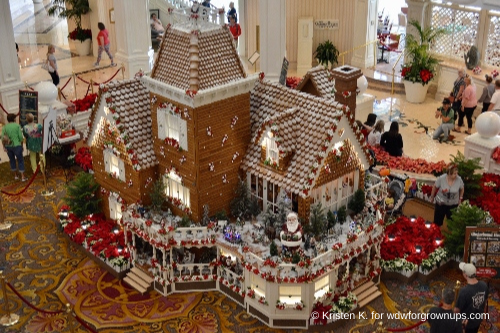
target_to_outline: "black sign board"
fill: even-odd
[[[22,127],[27,124],[26,115],[29,113],[33,114],[35,123],[38,123],[38,92],[29,90],[20,90],[19,93],[19,123]]]
[[[289,61],[284,57],[281,70],[279,81],[280,84],[285,85],[286,85],[286,80],[289,63]]]
[[[500,279],[500,227],[467,227],[464,252],[464,261],[474,264],[476,267],[477,272],[476,273],[477,277],[481,278]]]

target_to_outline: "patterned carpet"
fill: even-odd
[[[107,333],[124,332],[128,333],[177,332],[202,333],[217,332],[286,332],[270,329],[252,316],[248,315],[244,309],[219,292],[187,293],[161,297],[155,291],[142,296],[125,284],[115,279],[88,258],[83,252],[71,245],[58,229],[55,218],[65,192],[65,176],[61,168],[54,168],[47,185],[54,190],[54,196],[44,197],[40,195],[43,186],[42,177],[38,176],[30,188],[20,197],[2,195],[4,213],[14,225],[9,231],[0,231],[0,267],[4,268],[7,281],[30,303],[46,311],[62,310],[65,303],[70,303],[77,315],[97,331]],[[379,286],[384,295],[360,311],[366,312],[368,319],[359,319],[348,321],[332,332],[339,333],[373,332],[376,327],[376,320],[370,316],[372,312],[383,314],[390,312],[422,312],[439,303],[440,290],[445,286],[454,286],[455,281],[462,279],[458,270],[450,269],[428,283],[414,282],[406,284],[393,280],[386,281]],[[51,315],[40,313],[22,303],[21,299],[8,289],[8,297],[10,309],[21,317],[19,323],[9,328],[0,327],[0,332],[70,332],[65,314]],[[481,332],[500,332],[499,315],[500,297],[497,289],[492,288],[489,310],[491,321],[497,325]],[[6,168],[5,163],[0,166],[0,182],[6,192],[18,192],[27,183],[15,183],[2,172]],[[403,320],[383,321],[385,326],[392,327],[406,327],[414,322]],[[5,314],[3,296],[0,292],[0,316]],[[429,332],[429,327],[424,324],[412,332]],[[84,327],[79,325],[73,332],[88,332]]]

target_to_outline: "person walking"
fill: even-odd
[[[458,128],[456,128],[456,132],[461,132],[461,128],[464,123],[464,116],[467,118],[468,130],[464,132],[470,136],[472,129],[472,116],[477,106],[476,89],[475,85],[473,85],[471,79],[468,75],[464,80],[466,84],[466,87],[463,93],[461,106],[459,111],[458,124]]]
[[[22,130],[19,124],[15,122],[17,115],[13,114],[8,114],[7,119],[8,123],[3,126],[1,134],[3,147],[9,158],[10,166],[11,170],[14,174],[14,179],[18,180],[19,178],[16,171],[20,172],[22,182],[26,181],[24,174],[25,170],[23,154],[23,145],[24,139],[23,135]],[[16,164],[16,159],[17,161],[17,167]]]
[[[444,288],[441,295],[442,305],[439,307],[433,307],[429,310],[428,317],[428,322],[430,325],[430,333],[440,333],[444,332],[451,333],[462,333],[462,325],[461,320],[456,320],[456,314],[454,313],[452,304],[453,304],[455,298],[455,294],[451,288]]]
[[[477,102],[478,103],[482,103],[483,107],[482,108],[482,112],[484,112],[488,111],[491,99],[495,91],[495,85],[494,85],[492,76],[490,76],[486,74],[485,78],[487,85],[483,87],[483,90],[481,95]]]
[[[110,52],[110,47],[109,34],[105,26],[102,22],[99,22],[98,25],[99,30],[100,30],[97,37],[98,43],[98,55],[96,63],[95,62],[94,67],[99,67],[99,65],[101,58],[102,52],[105,51],[109,57],[111,61],[111,67],[117,66],[116,65],[116,63],[114,63],[112,54]]]
[[[467,319],[464,322],[464,333],[476,333],[479,331],[480,325],[483,320],[481,315],[485,312],[488,296],[488,287],[486,283],[477,279],[476,274],[476,268],[473,264],[462,262],[458,265],[462,272],[463,276],[467,281],[467,285],[460,290],[455,306],[454,311],[456,313],[461,313],[465,314]]]
[[[48,47],[47,59],[48,67],[48,72],[52,79],[53,84],[56,86],[59,84],[60,80],[58,73],[57,60],[54,54],[55,52],[55,46],[51,44]]]
[[[232,15],[235,19],[236,24],[238,22],[236,10],[234,7],[234,2],[230,2],[229,5],[230,10],[229,10],[227,14],[228,21],[230,24],[230,18]]]
[[[430,199],[431,202],[435,201],[434,223],[440,227],[443,226],[444,218],[451,219],[451,210],[457,207],[463,201],[464,187],[464,182],[458,174],[458,166],[454,164],[450,164],[448,167],[447,172],[437,178],[432,188]]]
[[[451,102],[448,98],[444,98],[442,107],[436,109],[435,118],[441,118],[442,122],[439,126],[434,132],[433,137],[434,140],[440,140],[440,142],[447,142],[449,138],[450,131],[454,129],[454,111],[451,107]],[[443,139],[440,138],[443,133]]]
[[[42,152],[43,126],[39,124],[34,123],[34,116],[30,113],[26,115],[26,119],[28,123],[23,127],[23,133],[26,139],[26,147],[30,154],[30,160],[33,173],[35,173],[37,168],[36,155],[40,153],[41,170],[43,171],[45,167],[45,158]]]

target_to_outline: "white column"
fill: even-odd
[[[241,58],[245,60],[248,59],[247,48],[247,36],[249,32],[246,26],[245,27],[246,21],[246,0],[238,0],[238,23],[242,29],[242,33],[239,37],[238,44],[238,52]],[[226,11],[230,10],[228,7]],[[227,20],[226,16],[225,18],[226,22]],[[247,63],[244,60],[243,63]]]
[[[408,10],[407,21],[408,23],[413,20],[418,21],[422,27],[426,27],[425,16],[426,18],[425,12],[428,2],[423,0],[405,0],[408,6]],[[411,34],[416,35],[416,31],[414,27],[408,24],[407,25],[407,34]]]
[[[301,77],[305,75],[312,66],[313,44],[313,17],[301,17],[298,21],[298,32],[297,67],[297,76]]]
[[[141,69],[146,73],[152,70],[154,52],[151,46],[151,35],[149,23],[149,1],[121,0],[114,3],[116,42],[117,40],[117,51],[115,55],[116,61],[119,64],[123,63],[125,66],[125,78],[133,78],[135,74]]]
[[[0,1],[0,45],[3,45],[0,49],[0,102],[8,113],[17,113],[18,111],[19,99],[18,90],[23,88],[23,84],[20,77],[20,73],[15,44],[14,34],[11,13],[9,5],[9,1]],[[0,110],[0,119],[6,119],[4,112]]]
[[[286,54],[286,0],[259,0],[260,31],[260,65],[261,69],[265,74],[266,78],[275,81],[279,80],[283,59]]]
[[[367,43],[376,39],[376,35],[377,33],[376,28],[377,12],[378,0],[356,0],[355,7],[354,30],[354,39],[358,45]],[[370,45],[354,51],[351,61],[352,66],[360,68],[366,68],[374,65],[374,45]]]

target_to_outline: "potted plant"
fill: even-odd
[[[328,40],[323,43],[320,43],[317,47],[314,53],[315,55],[315,59],[317,59],[318,63],[325,66],[326,67],[328,67],[328,63],[332,64],[331,65],[330,68],[333,68],[333,65],[337,63],[338,61],[339,50],[335,47],[331,41]]]
[[[406,46],[405,50],[406,54],[407,62],[402,66],[401,75],[404,80],[407,101],[414,103],[422,103],[425,99],[429,83],[434,77],[438,59],[432,56],[429,49],[431,44],[442,35],[446,34],[446,29],[436,29],[432,27],[423,28],[417,20],[413,20],[408,23],[414,27],[418,34],[417,37],[409,33],[406,38]]]
[[[82,29],[81,22],[82,16],[85,15],[91,11],[88,0],[52,0],[51,6],[48,10],[48,14],[52,16],[58,16],[62,18],[74,19],[76,26],[74,30],[69,33],[68,38],[75,41],[77,52],[80,56],[89,55],[90,50],[92,34],[90,29]]]

